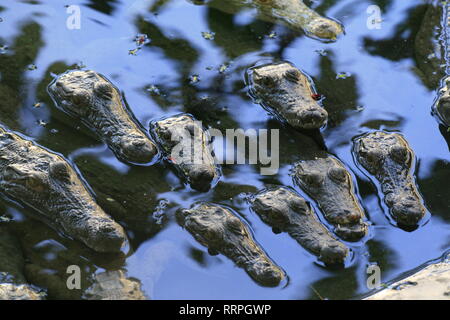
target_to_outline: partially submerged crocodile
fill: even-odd
[[[342,25],[336,21],[322,16],[312,9],[306,6],[302,0],[226,0],[213,0],[207,2],[208,6],[227,12],[235,13],[233,8],[255,8],[257,11],[257,17],[262,20],[273,23],[280,23],[294,30],[298,31],[303,30],[307,36],[327,41],[335,41],[339,35],[344,34],[344,29]],[[204,1],[192,1],[198,3]]]
[[[92,286],[87,289],[84,293],[84,298],[88,300],[147,300],[147,298],[142,291],[140,282],[136,279],[128,278],[123,270],[117,270],[113,271],[106,271],[95,275],[95,281]]]
[[[321,223],[318,219],[310,205],[304,199],[294,192],[287,188],[283,187],[278,187],[272,189],[264,190],[251,199],[252,208],[261,218],[265,223],[272,227],[275,233],[286,232],[306,249],[317,256],[319,260],[329,265],[343,264],[349,253],[349,249],[341,242],[336,239]]]
[[[203,203],[199,203],[189,209],[184,209],[177,211],[177,219],[180,225],[190,232],[197,241],[208,248],[209,253],[213,255],[220,253],[232,260],[238,266],[244,269],[250,276],[253,279],[261,285],[270,287],[277,286],[284,277],[284,273],[266,254],[255,241],[248,227],[230,210],[226,208],[215,204]]]
[[[367,170],[381,185],[381,191],[384,196],[384,201],[389,208],[394,219],[402,226],[415,226],[424,216],[426,211],[416,186],[412,172],[415,160],[414,154],[407,142],[400,134],[377,131],[362,136],[355,140],[355,149],[356,158],[363,168]]]
[[[156,140],[166,157],[178,170],[185,177],[192,188],[201,191],[208,191],[215,180],[219,177],[220,173],[212,152],[211,139],[208,133],[202,128],[201,123],[196,120],[189,114],[180,114],[157,121],[151,123],[151,130]]]
[[[121,226],[115,222],[97,205],[88,189],[75,170],[67,160],[58,154],[51,152],[16,134],[0,127],[0,191],[6,195],[34,209],[39,213],[38,217],[70,237],[81,241],[94,250],[101,252],[120,252],[127,242],[125,233]]]
[[[445,47],[444,49],[445,53],[445,61],[446,69],[445,67],[446,76],[441,82],[441,87],[437,98],[433,106],[433,112],[438,118],[441,123],[446,127],[450,127],[450,60],[450,3],[443,0],[442,4],[443,8],[442,29]]]
[[[363,221],[364,217],[364,212],[356,196],[351,174],[340,161],[330,156],[325,158],[318,158],[311,160],[304,160],[299,162],[295,165],[293,173],[295,182],[317,203],[327,221],[335,227],[334,232],[343,239],[349,241],[358,241],[367,234],[368,230],[367,223]]]
[[[38,289],[28,284],[23,274],[24,262],[20,246],[17,240],[5,227],[0,227],[0,300],[41,300],[44,296]]]
[[[85,125],[95,132],[98,137],[108,145],[118,158],[126,162],[142,164],[150,163],[157,153],[156,147],[137,122],[134,117],[125,105],[119,90],[104,76],[92,71],[73,70],[60,75],[49,85],[48,90],[57,107],[70,115],[82,120]]]
[[[262,105],[270,111],[280,117],[294,128],[299,129],[316,129],[320,128],[326,124],[328,116],[327,111],[315,100],[315,91],[308,76],[291,64],[287,62],[268,64],[254,67],[250,69],[248,74],[250,85],[250,93],[257,99],[261,101]]]

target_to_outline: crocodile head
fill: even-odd
[[[109,81],[103,76],[93,71],[86,71],[77,70],[67,72],[58,77],[49,85],[48,90],[56,105],[65,112],[71,115],[79,118],[89,127],[94,130],[101,139],[105,141],[118,157],[128,162],[139,163],[147,163],[151,161],[157,152],[155,146],[130,115],[123,101],[119,90]]]
[[[5,194],[36,210],[44,220],[70,237],[75,238],[83,242],[89,247],[99,252],[118,252],[122,250],[127,241],[125,233],[121,226],[116,223],[98,206],[72,166],[62,157],[35,145],[31,141],[25,140],[14,134],[3,131],[0,134],[0,146],[2,150],[0,163],[0,187]],[[3,160],[7,160],[7,165],[1,165]]]
[[[368,230],[367,224],[363,221],[364,213],[355,194],[352,177],[342,163],[338,160],[331,157],[325,158],[318,158],[314,160],[301,161],[296,165],[294,178],[301,188],[317,202],[325,217],[330,223],[334,225],[336,234],[342,238],[349,241],[355,241],[360,239],[366,235]]]
[[[298,69],[288,62],[259,66],[251,69],[251,89],[252,93],[256,98],[261,99],[262,103],[272,109],[289,123],[293,127],[299,129],[315,129],[320,128],[326,124],[328,116],[326,111],[313,97],[315,92],[308,77]]]
[[[357,159],[362,166],[381,183],[381,188],[384,195],[386,204],[391,210],[392,216],[397,220],[400,225],[409,226],[414,226],[422,219],[426,211],[415,185],[411,171],[414,161],[414,154],[406,141],[401,135],[393,133],[387,133],[379,131],[365,135],[356,141],[356,151]]]
[[[189,231],[197,241],[208,248],[209,252],[214,254],[221,253],[231,259],[240,267],[244,268],[249,275],[257,282],[265,286],[277,286],[284,277],[284,274],[279,267],[274,264],[254,240],[249,230],[241,220],[229,210],[217,205],[212,205],[203,203],[197,205],[190,209],[185,209],[177,211],[177,219],[181,225]]]

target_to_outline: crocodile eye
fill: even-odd
[[[332,167],[334,168],[330,168],[328,172],[329,177],[336,182],[343,183],[347,181],[348,175],[347,171],[343,168],[339,167]]]
[[[276,83],[276,80],[271,76],[262,76],[258,77],[256,82],[263,86],[270,88],[271,88],[275,87]]]
[[[302,181],[307,185],[313,187],[318,188],[322,185],[323,181],[323,177],[318,173],[306,173],[302,175],[301,174]]]
[[[381,163],[383,158],[383,154],[380,151],[371,149],[373,150],[366,151],[365,158],[368,163],[373,166],[377,166]]]
[[[97,82],[94,86],[94,91],[98,96],[111,99],[112,97],[113,90],[112,86],[108,83],[104,82]]]
[[[391,147],[389,151],[390,156],[394,159],[393,160],[401,164],[405,164],[409,159],[409,153],[406,147],[402,145],[396,145],[392,147]]]
[[[56,161],[58,162],[54,162],[50,163],[49,168],[49,173],[50,177],[63,181],[67,182],[71,180],[71,177],[70,170],[66,163],[62,161]]]
[[[72,103],[77,106],[83,106],[89,104],[89,94],[87,91],[83,90],[76,90],[73,94],[71,98]]]
[[[290,69],[285,72],[284,77],[289,81],[294,82],[298,82],[300,78],[300,72],[296,69]]]
[[[243,232],[242,224],[240,220],[236,218],[232,218],[228,220],[227,221],[227,226],[233,233],[240,234]]]
[[[291,208],[297,212],[302,212],[306,211],[307,206],[306,202],[303,198],[297,197],[296,197],[291,201],[290,206]]]

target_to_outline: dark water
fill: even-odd
[[[68,30],[65,3],[57,0],[37,1],[2,0],[0,4],[0,44],[9,46],[0,56],[0,122],[31,137],[41,144],[64,155],[76,163],[106,211],[125,227],[131,242],[132,251],[126,259],[95,254],[78,243],[64,237],[31,217],[31,213],[15,204],[2,199],[0,215],[14,219],[9,222],[0,222],[15,231],[21,241],[27,265],[26,274],[29,281],[48,289],[50,298],[79,298],[81,292],[69,292],[65,287],[67,265],[77,264],[83,268],[83,288],[89,285],[91,275],[105,269],[126,268],[129,275],[140,280],[146,293],[154,299],[284,299],[355,298],[370,291],[366,286],[366,269],[369,264],[379,264],[383,283],[441,256],[450,248],[450,207],[449,134],[439,126],[430,112],[444,63],[422,53],[433,50],[433,45],[418,48],[416,38],[427,8],[422,1],[368,1],[356,0],[314,1],[313,5],[320,13],[343,21],[347,34],[336,43],[326,44],[279,26],[256,20],[247,12],[232,14],[182,0],[163,1],[74,0],[69,3],[81,7],[81,30]],[[331,117],[323,136],[329,151],[343,161],[355,174],[360,198],[372,225],[370,240],[350,245],[356,254],[346,269],[331,270],[314,263],[316,259],[285,234],[276,235],[248,209],[244,193],[254,192],[270,184],[293,185],[289,172],[293,163],[318,146],[312,138],[281,126],[247,95],[244,79],[245,70],[257,62],[280,59],[290,61],[312,76],[319,91],[326,97],[324,104]],[[187,111],[209,126],[223,130],[227,128],[280,128],[280,172],[274,176],[261,176],[257,165],[223,165],[224,175],[215,189],[207,193],[196,192],[184,186],[171,169],[162,162],[146,168],[129,167],[116,160],[110,151],[96,140],[79,124],[55,110],[45,88],[53,76],[77,65],[95,70],[107,76],[124,92],[127,102],[141,123],[147,128],[152,119]],[[418,184],[430,213],[422,226],[413,232],[406,232],[390,224],[375,187],[355,165],[351,152],[353,137],[374,129],[402,132],[416,153]],[[212,256],[173,220],[176,208],[188,206],[198,200],[214,201],[232,207],[248,221],[257,240],[289,276],[288,283],[277,288],[261,288],[224,256]],[[383,9],[382,29],[368,30],[366,7],[375,3]],[[151,41],[133,55],[128,52],[136,48],[134,37],[138,34],[147,34]],[[437,43],[433,30],[439,31],[440,20],[438,14],[436,19],[428,19],[431,43]],[[203,39],[201,32],[215,32],[215,40]],[[190,84],[188,78],[199,74],[200,82]],[[158,87],[159,93],[147,91],[152,85]],[[222,74],[219,69],[222,64],[229,66]],[[349,73],[345,79],[336,76],[344,72]]]

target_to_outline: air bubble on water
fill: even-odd
[[[364,107],[362,106],[357,106],[356,109],[356,111],[360,112],[364,110]]]
[[[37,122],[38,125],[44,127],[48,124],[48,123],[43,120],[39,119]]]
[[[207,40],[214,40],[215,36],[215,32],[201,32],[202,37]]]
[[[50,130],[50,133],[55,134],[59,132],[59,130],[54,128]]]
[[[0,223],[6,223],[12,221],[12,219],[8,217],[3,215],[4,216],[0,216]]]

